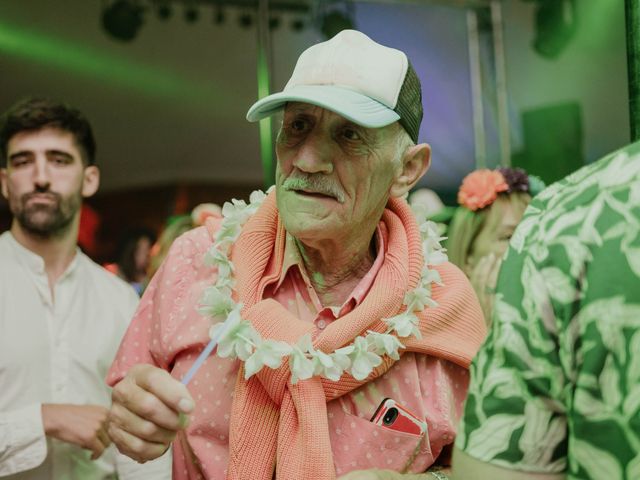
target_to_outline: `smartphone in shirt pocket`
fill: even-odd
[[[417,435],[422,435],[426,432],[427,426],[425,422],[420,420],[417,416],[391,398],[384,398],[371,418],[371,422],[379,426],[391,429],[395,431]]]
[[[378,406],[374,415],[360,416],[354,411],[348,411],[352,404],[340,399],[336,400],[341,407],[336,408],[334,401],[328,404],[330,428],[330,437],[336,471],[339,476],[353,470],[382,469],[391,470],[402,473],[413,473],[424,472],[433,461],[428,433],[427,423],[421,420],[409,410],[390,398],[385,398]],[[413,418],[412,424],[405,424],[405,415]]]

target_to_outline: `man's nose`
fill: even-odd
[[[329,140],[318,134],[311,134],[305,140],[303,144],[298,150],[293,163],[296,168],[301,171],[307,173],[317,173],[330,174],[333,170],[333,152]]]
[[[33,180],[35,185],[40,189],[45,189],[49,187],[50,183],[50,175],[49,171],[48,162],[44,159],[36,159],[34,167],[34,176]]]

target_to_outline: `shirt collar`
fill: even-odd
[[[351,303],[355,306],[359,305],[366,296],[384,260],[386,249],[387,230],[385,224],[380,222],[375,232],[376,248],[376,257],[371,268],[359,282],[343,305]],[[289,272],[293,268],[297,268],[303,280],[307,286],[311,287],[312,285],[309,279],[297,244],[294,237],[287,232],[286,235],[283,260],[281,272],[273,288],[274,294],[279,289]]]
[[[28,249],[17,241],[10,231],[7,234],[11,247],[17,259],[33,273],[39,275],[45,275],[45,263],[43,258],[39,255]],[[76,246],[76,252],[73,259],[61,277],[60,280],[71,274],[77,267],[79,259],[82,254],[81,250]]]

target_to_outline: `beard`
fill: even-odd
[[[24,230],[38,237],[45,238],[60,236],[70,228],[76,214],[80,209],[82,201],[82,196],[80,192],[64,197],[57,193],[49,191],[35,191],[14,199],[10,204],[13,215]],[[30,198],[37,194],[49,196],[53,201],[47,204],[29,203]]]

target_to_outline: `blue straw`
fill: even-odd
[[[181,380],[184,385],[187,385],[191,380],[198,370],[209,356],[218,343],[227,328],[226,320],[221,327],[215,332],[210,341],[205,348],[198,357],[192,366]]]

